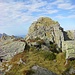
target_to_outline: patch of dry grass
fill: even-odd
[[[54,60],[49,60],[44,58],[42,54],[45,52],[41,50],[40,51],[32,50],[34,51],[24,52],[20,53],[14,56],[14,59],[13,57],[9,63],[13,65],[12,69],[10,70],[8,74],[5,75],[26,75],[27,71],[29,71],[32,66],[34,65],[38,65],[42,67],[47,68],[47,69],[52,71],[58,74],[58,75],[64,72],[69,66],[69,65],[66,67],[65,66],[65,57],[64,53],[62,53],[56,54],[56,59]],[[21,57],[22,59],[26,64],[27,65],[19,64],[21,65],[16,64],[19,60]],[[72,64],[74,64],[74,62],[70,62],[72,63],[70,65],[74,65],[72,66],[75,66],[75,65]]]

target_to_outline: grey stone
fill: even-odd
[[[75,69],[72,67],[71,67],[61,75],[73,75],[71,74],[75,75]]]
[[[37,65],[34,66],[30,69],[34,70],[34,73],[31,75],[56,75],[58,74],[51,72],[53,71],[50,71],[45,68],[43,68]]]
[[[33,38],[38,37],[45,40],[46,43],[46,40],[49,44],[49,41],[55,42],[58,46],[59,47],[63,46],[62,45],[62,41],[64,40],[63,29],[64,28],[60,27],[60,24],[47,17],[43,17],[39,19],[34,23],[35,22],[33,22],[29,29],[28,33],[25,39],[27,40],[30,39],[35,39]]]
[[[44,50],[49,50],[49,48],[47,46],[43,45],[41,45],[41,49]]]
[[[71,67],[69,71],[69,74],[75,74],[75,69]]]
[[[5,60],[9,60],[15,55],[19,53],[24,51],[26,43],[20,40],[25,40],[20,38],[16,38],[13,36],[3,35],[1,39],[0,40],[1,40],[0,43],[0,58]],[[4,40],[5,37],[6,40]]]
[[[67,30],[66,33],[67,31],[67,36],[68,36],[70,40],[74,40],[75,36],[75,30]]]
[[[63,41],[62,44],[62,51],[65,52],[66,52],[66,59],[75,58],[75,41],[73,40],[69,40],[71,41]]]

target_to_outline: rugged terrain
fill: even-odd
[[[74,40],[74,31],[64,31],[64,30],[57,21],[54,21],[50,18],[46,17],[42,17],[40,18],[36,21],[32,23],[29,29],[28,33],[25,38],[26,39],[21,38],[17,38],[14,36],[9,36],[5,34],[2,35],[0,39],[0,59],[2,62],[0,65],[0,67],[1,73],[5,73],[5,75],[75,75],[75,60],[73,61],[71,61],[69,60],[66,66],[65,63],[66,63],[65,56],[66,58],[65,53],[62,52],[62,42],[65,41],[70,40]]]
[[[0,39],[0,56],[3,60],[7,60],[11,59],[14,55],[24,51],[25,46],[25,42],[24,42],[20,40],[24,40],[21,38],[17,38],[14,36],[10,36],[6,34],[3,34]]]
[[[61,44],[64,39],[63,30],[63,29],[57,21],[53,21],[53,20],[47,17],[42,17],[37,20],[38,21],[33,22],[29,29],[28,35],[26,36],[26,40],[29,39],[33,39],[37,37],[39,37],[43,39],[48,43],[49,43],[51,42],[49,41],[54,42],[59,46],[57,47],[61,47]]]

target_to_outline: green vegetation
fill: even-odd
[[[31,66],[35,65],[36,64],[41,66],[44,67],[48,68],[50,70],[54,68],[53,63],[53,61],[45,60],[44,61],[44,57],[41,55],[42,51],[36,53],[35,52],[31,52],[23,54],[24,53],[19,54],[15,56],[14,57],[9,63],[10,64],[14,65],[13,66],[12,68],[8,73],[7,71],[6,75],[27,75],[28,72],[26,71],[29,71]],[[20,64],[19,66],[17,63],[19,60],[19,58],[22,58],[23,62],[25,60],[26,65]],[[50,65],[50,63],[51,63],[51,64]],[[51,68],[50,69],[50,67],[51,67]]]
[[[41,40],[41,38],[37,37],[36,36],[35,40]]]
[[[58,22],[51,19],[51,18],[46,17],[42,17],[37,20],[37,25],[40,25],[38,26],[44,25],[49,26],[54,24],[58,24]]]
[[[29,71],[24,71],[24,75],[26,72],[26,75],[31,75],[35,73],[35,71],[33,70],[27,70]]]
[[[33,47],[29,49],[32,49],[26,52],[27,51],[25,51],[16,55],[12,58],[10,62],[7,62],[2,65],[5,65],[7,63],[10,65],[13,65],[9,72],[6,73],[6,75],[33,75],[31,74],[35,73],[32,69],[31,71],[31,67],[34,65],[38,65],[42,67],[47,68],[47,69],[56,73],[59,75],[64,72],[68,69],[69,69],[70,65],[71,66],[75,67],[75,61],[70,62],[69,60],[69,63],[66,67],[65,64],[65,54],[63,53],[59,53],[59,54],[48,51],[42,50],[37,51],[39,50],[37,50]],[[23,63],[17,64],[17,61],[18,63],[21,57],[22,61],[26,63],[27,64],[21,64]],[[5,67],[6,69],[6,66]]]
[[[58,49],[57,51],[58,47],[57,44],[53,43],[50,43],[50,51],[52,51],[54,53],[59,53]]]
[[[43,53],[45,59],[52,60],[56,59],[56,55],[54,53],[47,51]]]
[[[38,37],[37,36],[34,40],[40,45],[45,43],[44,40]]]

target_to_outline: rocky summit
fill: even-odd
[[[61,47],[62,42],[64,39],[63,29],[57,21],[54,21],[50,18],[46,17],[42,17],[37,20],[38,21],[33,22],[29,29],[28,35],[26,36],[26,40],[29,39],[33,39],[37,37],[39,37],[43,39],[48,43],[51,41],[51,42],[55,42],[58,46],[59,47]]]
[[[74,40],[75,36],[75,31],[73,30],[64,31],[64,30],[60,25],[58,22],[59,21],[55,21],[50,18],[46,17],[42,17],[40,18],[36,21],[32,23],[29,29],[28,33],[26,37],[26,40],[30,39],[34,39],[38,37],[45,40],[46,43],[48,43],[52,42],[57,44],[59,48],[62,48],[62,42],[65,41],[70,40]]]
[[[13,36],[15,35],[10,36],[4,33],[5,34],[1,35],[0,40],[0,74],[3,75],[75,75],[75,42],[74,38],[75,40],[74,34],[75,36],[75,31],[70,31],[72,30],[66,31],[64,31],[64,30],[57,21],[52,20],[51,18],[46,17],[42,17],[40,18],[36,21],[32,23],[29,29],[27,36],[26,35],[25,39],[17,37]],[[66,57],[65,55],[66,53]]]

